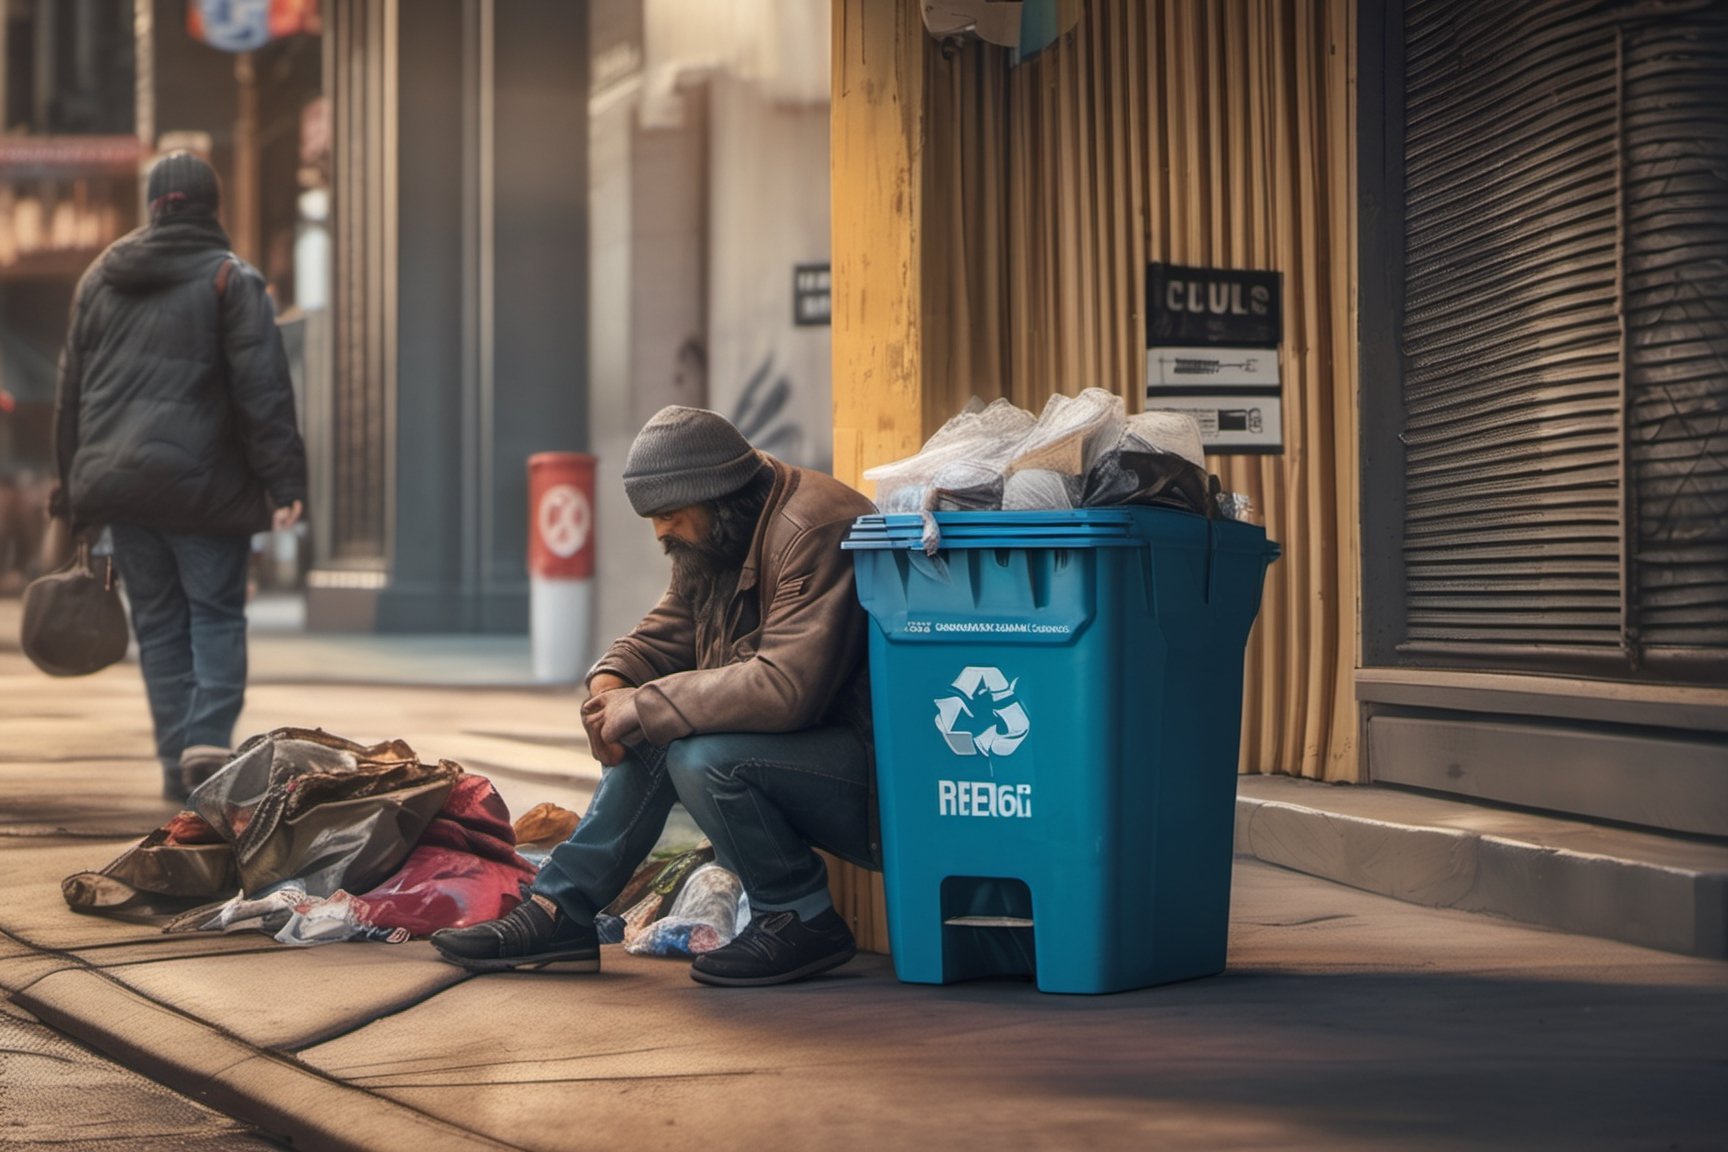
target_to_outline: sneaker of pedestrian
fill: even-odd
[[[597,972],[600,967],[599,938],[593,924],[582,924],[561,912],[551,900],[536,893],[501,918],[458,929],[441,929],[431,934],[430,941],[443,959],[471,971],[482,972],[511,970],[518,967],[537,968],[552,964],[566,965],[573,972]]]
[[[181,783],[184,790],[179,798],[184,799],[193,790],[227,765],[232,756],[230,749],[211,745],[192,745],[183,750],[179,763]]]
[[[690,972],[697,982],[722,986],[766,986],[798,981],[842,965],[856,955],[855,940],[848,926],[832,907],[806,921],[790,910],[761,913],[728,945],[696,957]]]

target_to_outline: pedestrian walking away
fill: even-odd
[[[582,720],[604,772],[589,809],[569,840],[554,849],[523,904],[501,919],[433,934],[432,943],[446,959],[476,972],[555,964],[592,972],[600,967],[595,915],[616,897],[659,838],[674,802],[682,802],[713,844],[718,862],[739,876],[751,909],[751,922],[731,943],[694,959],[692,977],[716,985],[768,985],[802,979],[845,963],[856,951],[851,930],[833,908],[820,849],[861,866],[878,867],[865,621],[842,542],[856,517],[874,511],[870,501],[827,475],[792,466],[757,451],[723,416],[677,405],[662,410],[644,426],[627,455],[622,482],[634,510],[648,520],[671,561],[671,583],[659,603],[632,631],[614,642],[589,673]]]
[[[131,611],[167,799],[179,800],[226,762],[243,702],[247,670],[245,602],[250,535],[267,528],[291,528],[303,511],[307,473],[285,352],[261,275],[234,256],[218,217],[220,194],[215,171],[191,153],[172,153],[155,162],[147,178],[149,223],[112,244],[88,269],[77,288],[57,386],[54,447],[57,478],[49,509],[83,533],[107,526]]]

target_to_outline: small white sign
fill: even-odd
[[[547,550],[560,559],[572,558],[587,542],[593,521],[592,510],[587,497],[579,488],[567,483],[549,488],[542,496],[538,509],[539,530]]]
[[[1145,405],[1147,410],[1168,410],[1189,413],[1199,422],[1204,449],[1208,452],[1251,452],[1274,453],[1282,450],[1282,399],[1275,395],[1164,396],[1149,392]]]
[[[1184,389],[1192,392],[1223,387],[1260,387],[1277,390],[1281,382],[1278,350],[1262,348],[1154,347],[1147,349],[1148,385],[1149,392],[1160,389]]]

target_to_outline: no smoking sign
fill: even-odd
[[[546,490],[540,500],[537,511],[538,530],[546,551],[560,559],[568,559],[578,553],[587,542],[592,529],[593,518],[591,505],[586,495],[574,485],[558,484]]]

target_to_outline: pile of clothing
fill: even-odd
[[[99,871],[76,873],[62,881],[63,895],[73,909],[165,923],[169,931],[263,929],[286,943],[315,943],[333,939],[400,939],[497,917],[516,905],[535,868],[518,854],[507,809],[490,782],[451,761],[424,762],[401,740],[365,746],[316,729],[282,728],[249,739],[223,769],[193,791],[185,810]]]
[[[98,871],[78,872],[62,881],[63,898],[76,910],[159,924],[168,932],[261,931],[288,945],[313,945],[345,940],[400,942],[446,927],[463,927],[502,916],[519,903],[550,847],[570,837],[580,817],[553,804],[538,804],[513,825],[506,806],[489,780],[448,760],[424,761],[401,739],[365,746],[318,729],[282,728],[249,739],[222,770],[192,792],[186,809]],[[614,908],[615,937],[640,954],[685,955],[723,945],[740,929],[741,889],[735,877],[712,863],[712,847],[704,846],[644,866]]]

